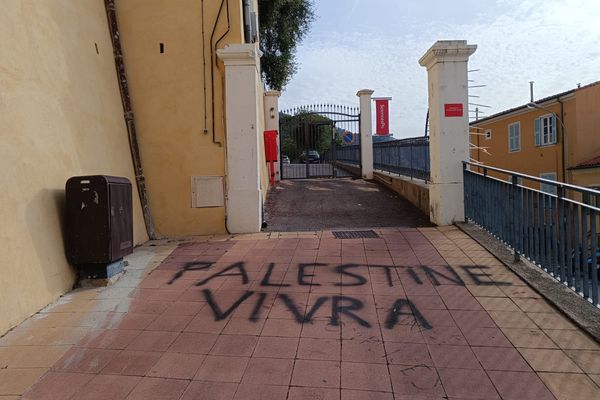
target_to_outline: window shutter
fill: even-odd
[[[509,151],[513,151],[514,149],[514,125],[510,125],[509,128]]]
[[[534,124],[535,144],[535,146],[541,146],[541,120],[540,118],[536,118]]]
[[[556,122],[557,124],[556,115],[552,115],[552,128],[550,142],[552,143],[556,143],[557,141],[557,127]]]

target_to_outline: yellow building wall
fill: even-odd
[[[569,169],[600,155],[600,94],[600,82],[579,89],[562,99],[562,117],[565,128],[565,176],[563,176],[562,145],[561,131],[559,131],[557,144],[535,148],[533,127],[534,119],[549,112],[536,109],[521,110],[491,120],[473,124],[471,128],[472,132],[484,133],[488,129],[492,129],[492,139],[486,140],[482,135],[471,135],[471,142],[480,147],[487,147],[491,155],[487,155],[481,150],[471,149],[471,157],[482,162],[486,165],[515,171],[539,177],[541,173],[556,172],[558,180],[582,186],[596,185],[600,180],[600,169],[574,170]],[[521,151],[508,153],[508,126],[518,120],[521,124]],[[543,107],[561,116],[561,103],[556,101]],[[536,188],[540,185],[529,185]]]
[[[64,250],[64,184],[69,177],[78,175],[107,174],[128,177],[133,184],[135,244],[143,243],[147,238],[137,192],[115,68],[112,46],[103,1],[97,0],[57,1],[3,0],[0,16],[0,103],[2,110],[0,117],[0,218],[2,247],[0,251],[0,335],[72,288],[75,281],[74,269],[67,263]]]
[[[225,207],[191,208],[191,176],[226,176],[226,139],[224,123],[224,68],[220,60],[211,78],[211,51],[215,62],[217,58],[214,48],[216,40],[226,33],[218,48],[230,43],[243,43],[242,1],[229,0],[229,32],[227,33],[227,8],[223,7],[220,18],[218,17],[221,1],[177,0],[118,0],[117,13],[134,114],[138,130],[142,163],[144,167],[152,212],[158,233],[165,236],[194,235],[225,232]],[[212,46],[210,39],[215,22],[217,26]],[[213,130],[213,98],[216,118]],[[214,98],[212,94],[211,79],[214,79]],[[160,53],[160,42],[164,47],[164,53]],[[213,144],[213,132],[217,143]],[[204,42],[202,31],[204,25]]]
[[[586,187],[600,187],[600,166],[595,168],[580,169],[572,171],[572,184],[579,186]]]
[[[577,122],[577,131],[576,140],[573,146],[573,166],[591,159],[600,155],[600,82],[590,86],[584,87],[576,92],[577,108],[575,113]]]
[[[549,113],[545,111],[527,109],[512,115],[508,115],[494,120],[472,125],[471,132],[476,132],[483,135],[471,135],[471,142],[478,147],[487,148],[488,155],[481,149],[471,149],[471,158],[482,162],[488,166],[515,171],[520,173],[538,177],[543,173],[549,173],[556,172],[558,180],[563,180],[562,167],[562,138],[559,129],[556,144],[544,146],[535,146],[534,125],[535,119]],[[521,142],[521,147],[519,151],[509,152],[509,125],[516,122],[520,122]],[[560,104],[554,104],[545,108],[560,115]],[[492,132],[491,140],[485,139],[484,132],[490,128]],[[565,111],[574,105],[574,101],[570,100],[564,103]],[[506,179],[506,176],[490,173],[490,175]],[[567,131],[570,129],[566,121]],[[539,189],[539,184],[533,186]]]

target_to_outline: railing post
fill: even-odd
[[[465,216],[465,220],[466,220],[470,217],[471,199],[470,187],[467,176],[467,165],[464,161],[462,164],[463,170],[463,179],[465,190],[464,212]]]
[[[517,196],[518,192],[518,178],[516,175],[512,175],[511,180],[511,205],[512,213],[511,230],[513,237],[512,244],[514,256],[514,261],[515,263],[520,261],[519,247],[520,239],[518,227],[518,222],[520,214],[520,202]]]

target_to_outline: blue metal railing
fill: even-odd
[[[414,138],[375,143],[373,147],[374,168],[385,171],[425,180],[426,181],[430,180],[429,137]]]
[[[344,162],[350,164],[359,166],[361,157],[360,151],[360,145],[350,145],[346,146],[337,146],[335,150],[336,154],[335,155],[337,161]]]
[[[463,161],[464,173],[465,216],[512,248],[516,256],[522,255],[597,306],[599,305],[599,290],[598,286],[600,258],[600,248],[598,227],[600,226],[600,191],[593,190],[560,182],[543,179],[493,167],[488,167]]]

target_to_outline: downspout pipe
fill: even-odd
[[[560,118],[562,122],[561,127],[561,139],[562,143],[561,147],[562,157],[562,171],[563,179],[565,183],[569,183],[567,175],[567,169],[566,152],[566,148],[568,148],[567,139],[565,134],[564,119],[564,103],[558,97],[557,100],[560,105],[560,112],[561,114]]]
[[[141,160],[138,143],[135,122],[128,87],[127,78],[124,65],[116,12],[115,0],[104,0],[110,36],[112,43],[116,69],[127,130],[134,169],[136,182],[142,208],[143,215],[148,236],[152,240],[158,239],[150,209],[149,202]]]
[[[252,7],[251,0],[243,0],[243,9],[244,27],[245,43],[251,43],[253,38],[252,39],[251,16],[251,11]]]
[[[213,144],[217,144],[220,148],[224,144],[220,141],[216,140],[215,123],[216,118],[215,101],[215,74],[214,72],[216,64],[215,55],[219,42],[229,33],[231,28],[229,6],[228,0],[222,0],[216,18],[211,34],[210,39],[211,51],[210,55],[211,67],[211,80],[212,122],[212,138]],[[226,7],[227,24],[227,28],[224,34],[215,42],[214,40],[217,28],[224,6]]]

